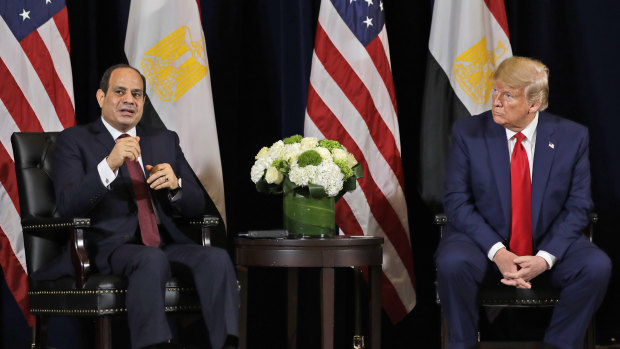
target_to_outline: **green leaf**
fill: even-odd
[[[360,163],[359,163],[352,167],[353,173],[354,171],[355,178],[363,178],[363,169]]]
[[[282,185],[272,184],[267,183],[263,176],[256,184],[256,188],[258,192],[269,194],[280,194],[283,192],[282,189]]]
[[[324,198],[328,196],[326,192],[324,187],[316,184],[309,183],[308,187],[309,193],[309,197],[312,198],[317,199]]]

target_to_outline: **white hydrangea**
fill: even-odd
[[[311,183],[318,185],[323,186],[328,196],[336,196],[343,188],[344,175],[342,173],[339,167],[334,163],[332,159],[329,158],[324,160],[317,166],[316,177],[312,179]]]

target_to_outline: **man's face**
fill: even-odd
[[[540,101],[530,105],[527,101],[524,93],[524,89],[514,89],[509,87],[499,79],[494,82],[494,87],[492,95],[492,112],[494,122],[504,127],[516,132],[520,132],[534,119],[536,112],[540,106]]]
[[[140,75],[131,68],[118,68],[113,71],[110,77],[109,82],[108,91],[103,92],[100,88],[96,94],[97,99],[102,111],[102,115],[105,120],[116,129],[122,132],[125,132],[134,127],[140,120],[142,116],[145,97],[143,82]]]

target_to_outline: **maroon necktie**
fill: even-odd
[[[156,218],[151,200],[148,192],[148,188],[143,170],[141,168],[139,161],[133,161],[126,159],[125,161],[131,180],[134,194],[138,209],[138,218],[141,235],[144,245],[157,247],[160,243],[160,238],[157,225]],[[129,134],[122,134],[119,138],[129,137]]]
[[[528,158],[524,147],[521,143],[525,136],[520,132],[515,135],[516,142],[513,150],[511,164],[511,227],[510,250],[518,256],[532,255],[532,234],[531,211],[531,182]]]

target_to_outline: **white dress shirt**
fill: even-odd
[[[527,154],[530,173],[530,178],[532,181],[532,176],[537,130],[538,118],[539,114],[538,113],[529,125],[520,132],[526,137],[522,141],[522,145],[523,145]],[[506,128],[506,134],[510,159],[512,159],[512,153],[516,143],[515,132]],[[537,255],[545,259],[550,269],[555,263],[557,259],[556,257],[545,251],[539,249]],[[491,261],[498,250],[506,247],[502,242],[498,242],[492,246],[488,253],[488,257]]]

